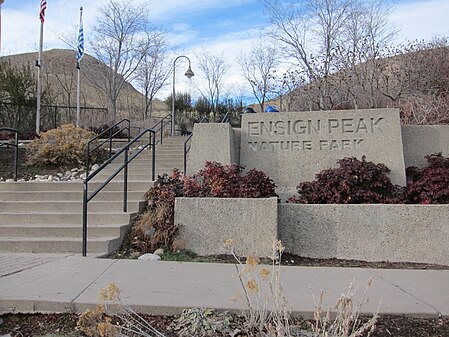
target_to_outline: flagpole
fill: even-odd
[[[80,64],[77,60],[77,66],[76,64],[77,72],[77,102],[76,119],[76,126],[79,127],[80,125]]]
[[[37,100],[36,121],[36,134],[40,134],[40,123],[41,101],[41,58],[43,47],[43,27],[45,18],[46,0],[41,0],[40,10],[39,13],[39,17],[41,22],[40,29],[40,37],[39,46],[38,59],[36,63],[37,69]]]
[[[36,64],[37,68],[37,102],[36,121],[36,134],[40,134],[40,123],[41,101],[41,56],[43,48],[43,22],[41,22],[40,31],[40,39],[39,46],[38,59]]]
[[[1,18],[2,12],[1,12],[3,1],[4,3],[4,0],[0,0],[0,56],[1,54],[1,49],[2,51],[1,46],[1,26],[2,26],[1,22]]]
[[[80,7],[80,30],[78,39],[77,60],[76,69],[77,67],[77,105],[76,126],[79,127],[80,123],[80,62],[82,58],[82,54],[79,51],[80,46],[81,42],[80,40],[83,27],[82,26],[82,15],[83,7]]]

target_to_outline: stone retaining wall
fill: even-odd
[[[179,235],[183,247],[200,255],[213,255],[226,253],[224,242],[229,239],[233,240],[235,244],[235,252],[241,256],[255,255],[261,257],[270,257],[273,241],[277,236],[278,211],[277,206],[277,198],[176,198],[175,205],[175,223],[182,225]]]
[[[286,252],[305,257],[349,259],[369,261],[411,262],[449,265],[449,205],[385,205],[381,204],[351,205],[315,205],[277,203],[276,198],[256,199],[210,198],[176,198],[175,209],[175,223],[181,224],[180,237],[185,248],[201,255],[224,254],[223,242],[230,238],[236,243],[236,253],[241,256],[254,255],[262,257],[268,256],[274,238],[280,238],[286,248]]]
[[[449,265],[449,205],[443,205],[315,205],[293,204],[279,204],[279,229],[280,237],[286,247],[286,251],[305,257],[351,259],[370,261],[382,261],[431,263]]]

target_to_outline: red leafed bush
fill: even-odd
[[[403,203],[403,188],[393,184],[387,176],[389,169],[384,165],[366,161],[365,155],[361,161],[353,157],[349,158],[345,158],[339,161],[339,167],[325,170],[316,175],[317,180],[310,182],[301,182],[297,188],[299,197],[290,197],[289,202],[295,203],[318,204],[340,204]]]
[[[276,196],[274,183],[266,174],[255,169],[250,170],[246,175],[241,176],[244,167],[236,164],[229,165],[225,165],[215,162],[206,162],[205,168],[201,170],[193,176],[184,178],[184,196],[189,197],[219,197],[240,198],[261,198],[265,197]]]
[[[241,178],[240,189],[240,197],[251,198],[261,198],[273,196],[277,196],[275,192],[275,185],[273,181],[263,172],[252,168],[246,175]]]
[[[175,198],[183,196],[192,197],[245,197],[256,198],[276,196],[274,183],[262,172],[253,169],[243,176],[239,176],[244,168],[236,164],[224,166],[215,162],[207,162],[205,168],[192,177],[181,177],[181,173],[176,169],[171,176],[166,174],[159,176],[153,187],[145,195],[147,203],[146,211],[142,214],[132,230],[132,247],[141,252],[152,252],[157,248],[164,247],[176,251],[176,236],[180,226],[174,223],[174,210]]]
[[[444,204],[449,203],[449,158],[443,157],[441,153],[433,154],[425,157],[428,162],[428,166],[422,169],[419,169],[415,167],[409,168],[407,172],[409,177],[409,180],[406,191],[408,202],[418,204]]]

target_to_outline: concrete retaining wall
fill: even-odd
[[[305,257],[351,259],[370,261],[401,261],[442,264],[449,265],[449,205],[321,205],[279,204],[279,229],[280,237],[286,247],[286,251]]]
[[[447,157],[449,154],[449,125],[406,125],[401,127],[404,150],[405,167],[411,166],[424,167],[427,163],[424,156],[440,152]]]
[[[187,172],[188,175],[192,175],[196,173],[204,167],[206,161],[215,161],[224,164],[230,164],[238,162],[234,146],[234,132],[231,126],[227,123],[204,123],[194,125],[192,141],[191,142],[191,148],[188,155]]]
[[[223,243],[230,238],[234,241],[236,253],[241,256],[255,255],[260,257],[271,256],[271,252],[273,241],[277,236],[277,198],[263,198],[257,199],[241,198],[176,198],[175,207],[175,223],[182,225],[179,235],[183,247],[200,255],[213,255],[226,253]]]

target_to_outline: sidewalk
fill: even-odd
[[[234,264],[221,264],[99,259],[91,257],[84,258],[78,255],[34,254],[0,254],[0,313],[13,312],[83,312],[86,308],[95,306],[98,300],[98,290],[113,282],[120,288],[122,301],[141,313],[160,314],[179,314],[183,308],[203,307],[227,310],[242,310],[242,303],[233,301],[229,298],[243,292]],[[302,315],[306,318],[311,318],[315,307],[313,295],[318,299],[320,290],[324,290],[324,307],[332,306],[341,294],[346,292],[350,283],[353,279],[357,288],[356,300],[360,299],[370,277],[374,283],[368,293],[369,302],[362,309],[363,313],[371,314],[376,311],[380,303],[379,313],[384,314],[402,314],[424,317],[449,316],[449,270],[397,270],[346,268],[283,267],[281,274],[284,292],[293,313]]]

